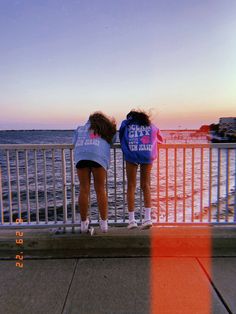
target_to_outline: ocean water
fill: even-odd
[[[17,131],[13,130],[8,130],[10,131],[0,131],[0,144],[68,144],[72,143],[72,140],[74,132],[73,130],[21,130]]]
[[[159,161],[154,162],[152,172],[152,201],[154,217],[158,215],[159,221],[190,221],[207,220],[210,214],[212,220],[217,219],[234,219],[235,167],[236,154],[234,150],[222,149],[219,157],[218,151],[213,148],[211,162],[209,162],[209,149],[195,149],[194,152],[191,148],[185,150],[179,149],[175,160],[175,149],[159,150]],[[0,160],[2,172],[2,193],[5,222],[9,221],[9,214],[12,210],[14,220],[20,213],[24,220],[30,219],[31,221],[42,220],[47,216],[49,220],[63,220],[63,188],[62,157],[60,150],[35,151],[29,150],[26,154],[24,150],[18,151],[18,165],[15,151],[9,152],[10,169],[7,169],[7,159],[6,152],[0,150]],[[126,189],[126,181],[123,166],[123,156],[120,149],[111,149],[111,166],[108,172],[107,181],[107,187],[109,206],[109,216],[111,220],[119,219],[123,220],[127,218]],[[71,144],[74,130],[50,130],[46,131],[30,130],[28,131],[0,131],[0,144]],[[163,134],[167,143],[207,143],[206,137],[195,138],[187,134],[170,134],[166,130]],[[71,218],[71,167],[69,150],[65,150],[67,217]],[[95,192],[91,184],[90,209],[90,219],[98,219],[97,205]],[[137,184],[136,199],[136,218],[140,219],[142,212],[142,196],[140,192],[139,184]],[[75,196],[76,202],[79,194],[79,184],[75,170]],[[11,197],[12,208],[8,205]],[[139,183],[139,172],[136,179]],[[78,214],[77,202],[76,203],[76,211]]]

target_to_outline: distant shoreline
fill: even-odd
[[[6,130],[0,129],[0,132],[17,132],[15,131],[24,132],[36,132],[40,131],[51,132],[66,131],[70,132],[76,130],[74,129],[8,129]],[[161,129],[162,132],[195,132],[199,129]]]
[[[51,131],[50,132],[66,131],[70,132],[75,130],[73,129],[18,129],[20,130],[14,129],[11,129],[7,130],[0,130],[0,132],[17,132],[15,131],[20,132],[34,132],[43,131],[47,132]]]

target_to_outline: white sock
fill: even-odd
[[[145,208],[145,221],[150,220],[151,220],[151,208]]]
[[[108,220],[106,219],[107,220],[102,220],[101,218],[100,223],[101,229],[103,230],[108,228]]]
[[[134,221],[135,220],[134,211],[128,213],[129,215],[129,222]]]
[[[83,231],[87,229],[88,227],[88,219],[84,220],[86,221],[81,221],[81,230]]]
[[[81,225],[85,226],[88,222],[87,218],[85,221],[82,221],[81,219]]]

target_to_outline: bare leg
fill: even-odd
[[[138,165],[130,163],[126,161],[126,166],[127,182],[128,186],[127,191],[127,195],[128,211],[130,212],[134,211],[134,202],[136,186],[136,177]]]
[[[107,196],[105,188],[106,172],[106,170],[102,167],[97,168],[93,167],[92,170],[93,175],[94,179],[94,185],[97,197],[98,207],[101,219],[104,220],[106,220],[108,215],[108,211]]]
[[[88,205],[90,189],[90,179],[91,175],[90,170],[89,168],[79,168],[81,169],[77,169],[77,172],[80,184],[80,191],[78,201],[81,218],[82,221],[85,221],[87,219]]]
[[[152,164],[142,164],[141,167],[141,188],[143,192],[144,198],[144,207],[147,208],[151,208],[151,195],[150,186],[151,174]]]

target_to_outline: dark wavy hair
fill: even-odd
[[[112,143],[112,140],[114,136],[116,133],[116,123],[114,119],[115,118],[110,118],[105,115],[101,112],[100,113],[99,111],[94,113],[89,116],[90,126],[90,130],[93,130],[94,134],[96,134],[100,136],[110,144]]]
[[[150,116],[144,111],[140,110],[131,110],[127,115],[126,117],[129,121],[130,119],[130,123],[134,123],[139,125],[142,126],[150,126],[151,124]]]

